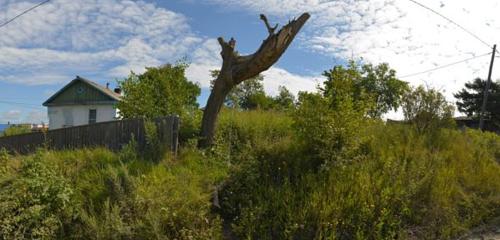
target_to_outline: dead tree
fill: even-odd
[[[278,26],[277,24],[272,28],[265,15],[261,14],[260,17],[269,32],[269,36],[263,42],[258,50],[251,55],[241,56],[235,50],[236,41],[232,38],[228,43],[221,36],[217,39],[222,48],[221,54],[223,61],[220,72],[215,82],[204,111],[201,130],[201,138],[199,144],[200,147],[208,147],[213,143],[218,116],[221,108],[227,95],[233,87],[242,82],[253,77],[270,68],[282,55],[311,15],[304,13],[297,19],[292,20],[277,33],[274,33]]]

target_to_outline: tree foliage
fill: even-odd
[[[31,130],[30,126],[20,125],[12,125],[7,128],[1,133],[0,132],[0,136],[10,136],[22,134],[29,133],[31,132]]]
[[[198,85],[187,80],[185,76],[185,70],[188,65],[181,63],[175,64],[168,64],[158,67],[150,67],[142,74],[136,74],[132,72],[129,77],[119,82],[120,86],[124,92],[124,96],[117,106],[122,116],[126,118],[144,117],[151,118],[173,114],[177,114],[183,116],[194,111],[198,108],[197,97],[201,91]]]
[[[299,93],[298,107],[294,114],[295,126],[298,134],[308,147],[313,156],[317,156],[318,164],[325,166],[342,163],[350,160],[356,155],[366,140],[358,134],[366,125],[368,118],[368,113],[373,106],[371,99],[364,91],[357,92],[356,81],[360,79],[361,73],[354,67],[350,67],[346,69],[340,66],[336,66],[330,71],[325,73],[327,79],[320,88],[320,93],[309,93],[303,92]]]
[[[225,104],[229,108],[249,110],[252,109],[269,109],[272,104],[272,99],[265,94],[263,83],[264,78],[261,74],[257,75],[257,76],[244,81],[230,90],[230,92],[226,95]],[[211,82],[211,87],[212,89],[216,78],[218,77],[220,70],[212,70],[210,75],[214,78]]]
[[[219,196],[224,224],[231,225],[235,238],[243,239],[452,239],[456,239],[473,227],[482,224],[500,213],[500,203],[497,198],[500,191],[500,166],[497,162],[500,151],[500,137],[495,134],[471,130],[462,131],[447,129],[433,133],[416,134],[415,129],[405,125],[382,124],[380,120],[357,123],[342,122],[343,115],[330,116],[327,101],[319,94],[314,94],[313,99],[307,100],[308,106],[300,105],[300,111],[307,110],[307,118],[303,123],[311,130],[315,129],[329,139],[318,143],[329,144],[332,148],[323,148],[321,154],[313,154],[309,144],[315,144],[321,138],[302,138],[303,142],[288,133],[290,127],[282,124],[275,112],[236,112],[232,121],[220,126],[220,132],[232,132],[227,135],[227,155],[234,167],[225,181]],[[344,164],[316,169],[317,157],[326,157],[329,150]],[[356,144],[346,147],[365,137],[370,138],[360,146]],[[358,151],[353,152],[351,147],[358,147]],[[249,117],[258,114],[259,118]],[[331,124],[335,121],[343,124]]]
[[[454,109],[453,105],[449,104],[441,93],[434,89],[426,90],[422,85],[405,94],[403,101],[403,111],[405,119],[416,126],[417,130],[421,132],[433,130],[438,128],[452,126],[454,122],[453,119]]]
[[[339,94],[339,90],[343,94],[348,94],[353,101],[368,102],[372,102],[372,105],[367,113],[370,117],[379,118],[385,113],[391,110],[396,110],[401,104],[403,94],[408,91],[409,88],[407,83],[396,78],[396,71],[392,69],[385,63],[377,65],[367,64],[360,65],[351,60],[347,66],[335,66],[331,69],[324,72],[323,75],[328,79],[324,82],[324,86],[320,88],[324,95],[332,95]]]
[[[272,97],[266,94],[263,83],[264,76],[260,74],[255,77],[244,81],[235,87],[226,95],[225,106],[235,109],[252,110],[256,109],[267,110],[273,109],[276,110],[285,110],[293,108],[295,104],[295,97],[286,87],[282,86],[279,87],[279,93],[276,97]],[[214,81],[218,76],[220,70],[211,70],[211,77],[215,78],[211,82],[211,88],[213,88]]]
[[[274,109],[283,111],[286,110],[294,109],[296,105],[296,101],[297,101],[294,95],[284,86],[279,86],[279,91],[278,95],[274,98]]]
[[[48,164],[42,161],[42,155],[40,152],[35,155],[28,158],[24,159],[17,175],[13,180],[7,181],[2,181],[5,179],[0,178],[0,182],[3,186],[0,191],[0,238],[5,239],[55,239],[64,232],[64,225],[71,225],[75,212],[74,206],[78,204],[73,202],[74,198],[74,193],[69,180],[57,172]]]
[[[470,82],[466,83],[464,88],[460,91],[454,95],[458,100],[456,103],[459,111],[466,114],[467,116],[475,118],[479,118],[481,110],[485,87],[486,81],[477,78]],[[500,82],[492,82],[490,88],[487,105],[486,106],[486,115],[490,117],[495,123],[500,123]]]

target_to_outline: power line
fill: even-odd
[[[443,18],[449,22],[453,24],[473,37],[478,40],[482,43],[490,48],[491,48],[491,44],[490,44],[483,40],[475,34],[451,19],[436,11],[431,8],[420,3],[414,0],[408,0],[426,9]]]
[[[478,58],[486,56],[492,54],[490,53],[486,53],[481,55],[475,56],[470,58],[455,62],[443,65],[430,69],[423,71],[401,76],[398,78],[403,78],[412,77],[418,75],[427,73],[441,69],[449,67],[455,65],[472,60]]]
[[[7,21],[1,24],[0,23],[0,28],[1,28],[7,25],[12,22],[16,19],[29,12],[43,5],[44,4],[48,3],[51,0],[46,0],[42,2],[41,2],[26,10],[19,14]]]
[[[27,108],[38,109],[39,109],[41,108],[42,107],[36,104],[24,103],[20,102],[16,102],[0,100],[0,104],[11,104],[23,106]]]

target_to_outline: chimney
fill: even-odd
[[[121,88],[117,87],[114,89],[114,92],[119,95],[121,95],[122,91]]]

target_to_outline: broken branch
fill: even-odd
[[[269,35],[273,35],[275,30],[277,29],[278,25],[277,23],[274,28],[271,27],[266,16],[264,14],[260,14],[260,19],[263,20],[269,33]]]

